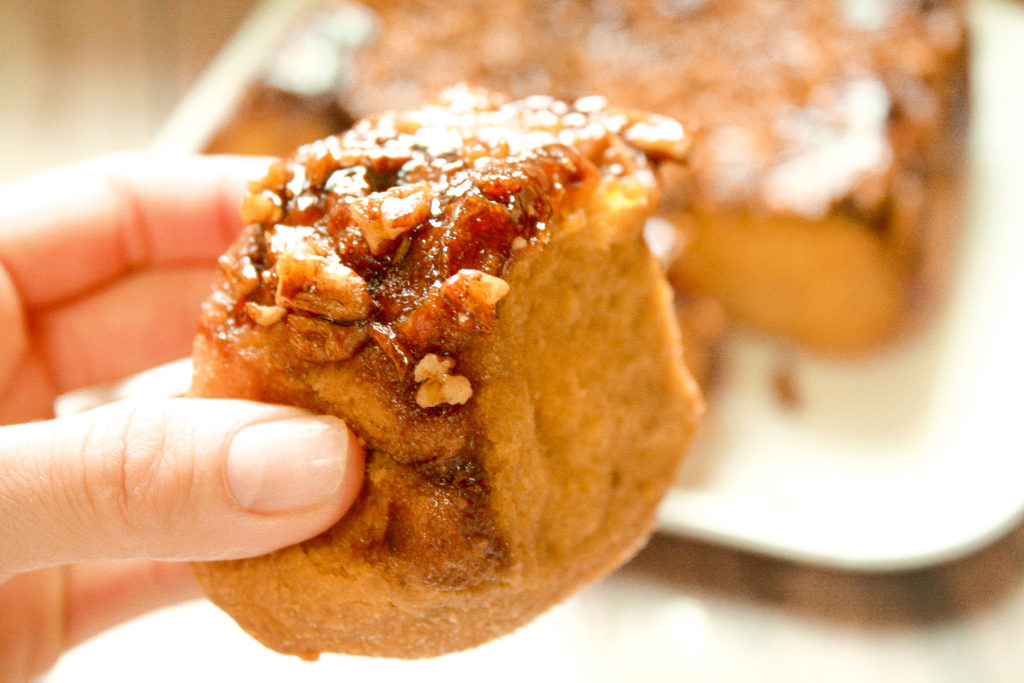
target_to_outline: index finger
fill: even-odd
[[[221,254],[242,227],[238,209],[247,181],[259,177],[267,168],[266,158],[249,157],[134,154],[108,157],[83,162],[0,188],[0,259],[28,309],[66,300],[126,273],[148,266],[210,262]]]

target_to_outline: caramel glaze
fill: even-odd
[[[340,109],[357,116],[382,105],[401,106],[458,79],[510,93],[547,92],[566,99],[596,92],[614,101],[694,122],[707,132],[684,173],[673,173],[666,184],[666,210],[683,203],[707,211],[736,207],[751,211],[791,213],[816,220],[830,210],[853,213],[881,231],[916,207],[889,205],[902,186],[917,183],[938,139],[954,121],[960,127],[966,116],[957,104],[962,83],[944,84],[967,42],[962,0],[590,0],[520,0],[504,3],[437,3],[426,0],[376,0],[371,3],[347,3],[375,16],[376,31],[364,35],[362,44],[344,46],[352,71],[338,76]]]
[[[388,112],[360,122],[347,132],[302,147],[291,157],[271,165],[265,177],[252,183],[241,213],[250,225],[220,261],[221,276],[202,313],[201,332],[212,343],[262,376],[235,392],[246,398],[293,404],[344,418],[368,448],[367,480],[357,505],[336,527],[310,543],[332,542],[340,535],[364,557],[393,563],[419,556],[414,572],[427,584],[455,588],[486,580],[501,568],[506,556],[489,511],[487,475],[477,456],[481,435],[474,422],[471,397],[424,406],[414,370],[427,353],[454,360],[454,372],[460,372],[458,353],[493,328],[497,302],[509,288],[500,276],[517,251],[540,248],[602,179],[628,175],[655,186],[649,162],[685,156],[690,138],[674,120],[606,109],[602,100],[589,98],[572,105],[541,96],[509,104],[492,93],[461,87],[445,91],[438,104],[400,113]],[[341,392],[318,385],[319,368],[327,365],[350,380]],[[470,386],[487,380],[466,369]]]

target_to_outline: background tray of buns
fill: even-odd
[[[1024,292],[1024,129],[1024,79],[1017,70],[1024,61],[1024,9],[1017,3],[981,0],[970,5],[972,102],[968,140],[967,195],[962,229],[954,246],[949,286],[930,317],[916,331],[871,352],[847,358],[810,353],[778,338],[752,331],[729,331],[717,353],[717,377],[710,391],[710,411],[704,431],[662,509],[660,529],[796,560],[847,569],[892,570],[920,567],[956,557],[987,543],[1019,520],[1024,510],[1024,440],[1019,436],[1020,386],[1024,380],[1024,320],[1019,311]],[[268,1],[250,18],[171,118],[153,145],[159,150],[203,151],[248,95],[289,25],[316,3]]]

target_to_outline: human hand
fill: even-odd
[[[129,156],[91,161],[0,189],[0,426],[0,461],[0,681],[25,680],[49,668],[60,652],[108,626],[145,611],[200,594],[185,561],[225,559],[257,555],[309,538],[336,522],[353,501],[362,481],[362,450],[341,421],[291,408],[240,401],[185,399],[123,401],[67,418],[51,419],[54,398],[69,389],[110,381],[189,353],[201,301],[209,292],[214,262],[241,228],[237,207],[247,179],[259,176],[266,162],[244,158]]]

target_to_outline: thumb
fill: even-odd
[[[81,560],[144,558],[163,560],[198,560],[227,559],[261,554],[309,538],[335,523],[351,504],[361,486],[363,454],[355,438],[338,418],[311,415],[299,409],[240,401],[192,399],[163,399],[143,402],[121,402],[67,418],[0,428],[0,581],[22,571]]]

